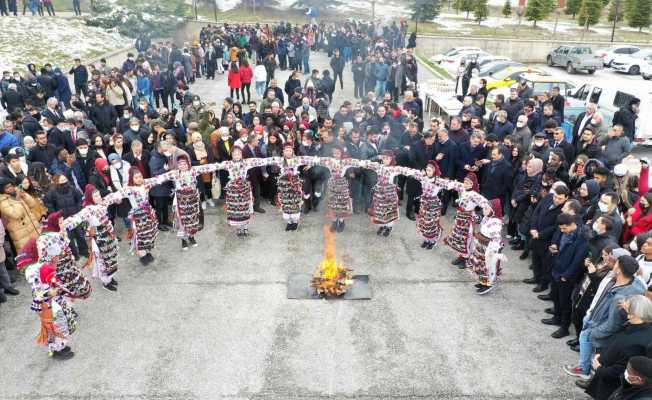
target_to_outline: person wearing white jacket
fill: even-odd
[[[254,70],[254,77],[256,92],[261,99],[264,97],[266,84],[267,80],[267,72],[265,67],[262,62],[258,62]]]

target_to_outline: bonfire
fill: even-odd
[[[353,282],[350,272],[351,270],[341,265],[338,265],[335,254],[335,240],[333,232],[331,232],[330,228],[327,224],[324,228],[325,242],[324,257],[316,271],[315,276],[312,280],[311,285],[318,294],[330,297],[342,296],[348,289]]]

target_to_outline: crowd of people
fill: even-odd
[[[19,5],[17,0],[0,0],[0,16],[18,16],[22,8],[22,15],[25,16],[27,11],[33,16],[45,16],[46,11],[48,16],[56,16],[54,6],[52,0],[22,0],[21,4]],[[76,16],[81,16],[81,0],[72,0],[73,11]]]
[[[210,25],[201,30],[197,43],[182,46],[139,39],[135,58],[131,53],[120,67],[84,65],[78,59],[67,73],[72,76],[74,95],[64,71],[46,63],[38,72],[31,63],[24,74],[5,72],[1,81],[2,105],[8,113],[0,137],[4,163],[0,169],[0,216],[8,234],[5,241],[6,267],[23,271],[32,288],[33,305],[41,320],[40,340],[57,359],[70,359],[69,336],[76,328],[75,312],[68,299],[89,297],[90,284],[75,261],[84,258],[106,290],[117,291],[118,240],[130,240],[130,249],[144,266],[151,264],[158,231],[175,231],[184,252],[198,245],[196,235],[205,226],[204,210],[224,202],[227,221],[241,239],[248,237],[252,213],[265,213],[264,202],[280,209],[287,231],[296,231],[304,215],[324,209],[334,232],[342,232],[351,214],[368,213],[379,237],[389,237],[403,205],[405,217],[414,222],[426,252],[442,242],[458,255],[451,263],[474,274],[479,295],[494,292],[504,267],[503,249],[507,241],[523,260],[531,260],[532,277],[525,280],[541,300],[553,302],[541,323],[557,327],[552,338],[575,337],[567,341],[570,350],[579,352],[577,365],[563,367],[590,395],[598,399],[637,399],[652,392],[652,281],[652,194],[648,193],[648,164],[629,155],[640,100],[634,99],[614,116],[614,126],[608,126],[594,103],[576,119],[571,136],[562,129],[565,101],[558,88],[537,97],[523,83],[487,108],[485,88],[466,83],[458,90],[464,105],[458,117],[424,120],[424,106],[418,92],[418,68],[414,56],[415,39],[403,21],[391,24],[352,22],[334,24]],[[197,79],[221,80],[232,91],[218,110],[210,107],[189,89]],[[344,88],[343,72],[348,67],[353,75],[354,98],[333,105],[335,92]],[[326,52],[330,70],[311,69],[311,52]],[[6,294],[16,295],[11,274],[0,268],[0,283]],[[455,209],[453,228],[444,233],[440,221],[452,204]],[[282,89],[274,72],[278,70],[292,70]],[[124,226],[124,236],[116,234],[116,224]]]

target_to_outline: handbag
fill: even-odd
[[[219,199],[221,195],[221,183],[219,178],[218,173],[214,173],[212,179],[212,186],[211,190],[212,198],[215,199]]]

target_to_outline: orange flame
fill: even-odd
[[[324,279],[332,280],[337,278],[338,274],[338,270],[335,255],[335,238],[333,233],[328,225],[324,225],[324,231],[325,239],[324,258],[320,264],[320,270]]]

